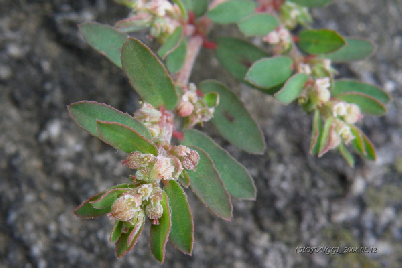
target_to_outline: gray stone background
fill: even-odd
[[[168,243],[165,263],[161,265],[153,259],[149,250],[147,227],[133,251],[116,261],[113,245],[107,241],[112,224],[106,217],[83,221],[71,213],[80,203],[96,193],[125,180],[129,172],[119,162],[125,156],[79,129],[67,115],[66,105],[81,100],[92,100],[107,103],[123,111],[132,112],[137,108],[137,97],[118,68],[87,46],[78,33],[76,24],[86,21],[97,21],[111,24],[127,15],[127,10],[109,0],[0,0],[0,264],[0,268],[11,267],[246,267],[402,267],[402,115],[402,70],[402,43],[402,0],[338,0],[326,7],[313,10],[317,27],[328,27],[348,36],[368,37],[378,45],[377,53],[367,60],[339,67],[343,77],[355,78],[382,86],[393,96],[393,102],[388,105],[389,113],[381,118],[365,117],[361,125],[378,149],[378,159],[375,163],[358,159],[355,169],[349,168],[338,153],[330,153],[319,159],[307,154],[312,120],[295,105],[283,106],[270,97],[238,85],[217,63],[211,52],[207,51],[195,68],[192,81],[197,82],[207,78],[216,78],[230,86],[238,93],[263,129],[268,148],[262,157],[242,153],[222,139],[207,124],[207,131],[250,170],[258,188],[257,202],[234,200],[234,217],[230,223],[213,216],[188,189],[188,196],[195,219],[195,243],[192,257],[182,254]],[[296,246],[364,246],[377,248],[377,254],[296,254]],[[227,34],[232,28],[219,27],[211,33],[212,38]]]

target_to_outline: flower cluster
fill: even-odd
[[[311,22],[312,18],[308,11],[307,7],[299,5],[295,3],[288,1],[286,1],[281,7],[280,14],[281,20],[285,25],[287,28],[292,29],[299,24],[305,25],[307,23]]]
[[[132,13],[130,17],[116,23],[115,27],[121,30],[127,29],[127,31],[134,30],[141,28],[149,27],[151,36],[155,38],[163,44],[166,39],[180,24],[180,22],[183,18],[179,8],[177,4],[172,4],[167,0],[132,0],[126,4],[133,9]]]
[[[213,116],[215,108],[213,107],[209,107],[202,96],[198,96],[202,94],[197,92],[196,87],[193,83],[190,83],[188,87],[184,89],[184,93],[181,97],[177,106],[177,114],[182,117],[186,117],[187,122],[186,123],[187,127],[191,127],[199,123],[209,121]]]
[[[266,42],[272,45],[276,45],[276,49],[279,54],[281,51],[285,51],[291,48],[292,42],[291,34],[287,28],[283,26],[281,26],[279,27],[273,31],[272,31],[262,38],[262,41]]]

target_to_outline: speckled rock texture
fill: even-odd
[[[88,46],[79,35],[76,25],[85,21],[96,21],[111,24],[127,15],[127,10],[109,0],[0,0],[0,267],[78,267],[173,267],[177,268],[194,267],[276,268],[297,267],[402,267],[402,53],[402,0],[338,0],[326,7],[313,10],[316,26],[334,29],[347,36],[367,37],[378,45],[377,53],[365,61],[338,66],[342,76],[376,84],[386,89],[393,96],[393,102],[388,105],[389,113],[381,118],[365,117],[361,125],[378,149],[378,159],[375,163],[358,160],[355,169],[349,168],[339,154],[331,152],[319,159],[308,154],[311,120],[296,104],[284,106],[267,96],[239,85],[218,64],[212,53],[206,50],[195,67],[192,82],[198,82],[207,78],[216,78],[228,85],[240,96],[263,129],[267,145],[266,153],[261,156],[245,154],[227,143],[207,124],[206,131],[248,168],[255,180],[259,192],[256,202],[234,200],[234,217],[230,223],[214,216],[199,202],[191,191],[187,190],[195,221],[195,244],[192,256],[183,255],[168,243],[165,262],[161,266],[150,254],[147,226],[133,251],[120,259],[116,259],[113,245],[107,241],[113,223],[106,217],[83,221],[72,214],[74,208],[91,196],[115,184],[124,182],[130,172],[119,163],[126,156],[87,134],[73,123],[67,113],[66,105],[81,100],[92,100],[109,104],[130,114],[138,108],[138,98],[119,69]],[[354,254],[296,253],[296,246],[334,247],[357,246],[376,247],[378,252],[371,254]],[[227,34],[232,28],[219,27],[211,33],[212,38]]]

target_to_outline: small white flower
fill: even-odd
[[[298,72],[300,73],[304,73],[308,75],[311,75],[312,72],[311,71],[310,65],[305,63],[299,63],[298,68]]]
[[[275,31],[270,32],[269,34],[262,38],[263,41],[274,45],[274,44],[278,44],[280,42],[280,38],[277,32]]]
[[[138,188],[138,192],[141,196],[143,201],[144,200],[148,200],[148,199],[150,196],[152,192],[153,186],[152,188],[152,184],[143,184]]]
[[[340,101],[341,102],[337,102],[332,108],[332,112],[334,117],[343,116],[347,114],[347,103]]]
[[[344,118],[346,122],[350,124],[354,124],[361,119],[362,116],[360,108],[355,104],[348,104],[347,111],[347,112]]]

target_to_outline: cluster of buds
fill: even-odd
[[[314,85],[309,87],[307,90],[307,95],[309,102],[315,105],[321,106],[329,101],[331,95],[329,90],[330,86],[330,78],[328,77],[324,77],[326,78],[321,78],[317,79],[314,81]],[[304,102],[305,100],[306,99],[302,99]],[[300,101],[299,99],[299,104],[301,101],[301,100]]]
[[[140,152],[131,152],[122,163],[128,167],[133,169],[137,169],[135,176],[136,180],[148,183],[158,183],[162,180],[169,180],[178,179],[184,168],[190,170],[195,170],[199,160],[199,154],[194,150],[192,150],[185,146],[181,145],[177,146],[165,145],[166,149],[159,146],[159,155],[155,156],[151,154],[143,154]]]
[[[172,4],[167,0],[132,0],[127,3],[133,9],[132,16],[117,23],[115,27],[133,29],[138,26],[145,27],[150,27],[150,33],[152,37],[156,38],[159,42],[163,43],[170,34],[180,25],[180,21],[183,19],[179,6],[176,4]]]
[[[162,216],[163,208],[161,204],[162,196],[162,189],[156,184],[151,184],[143,183],[145,184],[140,184],[136,187],[124,193],[118,198],[116,199],[111,208],[111,212],[109,213],[109,217],[117,220],[126,222],[128,225],[133,226],[138,230],[144,222],[145,215],[152,220],[154,224],[158,224],[158,219]]]
[[[297,24],[301,24],[304,25],[312,21],[312,18],[307,8],[305,7],[289,1],[286,1],[281,7],[280,13],[281,19],[281,20],[289,29],[293,29]]]
[[[361,120],[362,116],[361,111],[358,105],[350,103],[347,103],[343,101],[332,101],[328,104],[331,108],[333,116],[336,117],[343,119],[346,123],[350,124],[354,124],[359,121]]]
[[[350,127],[343,121],[337,118],[336,117],[331,127],[331,135],[330,133],[331,141],[330,148],[328,149],[333,149],[338,147],[342,142],[348,145],[355,137],[351,131]]]
[[[292,43],[292,38],[291,34],[287,28],[283,26],[281,26],[276,29],[275,30],[270,32],[269,34],[262,38],[262,41],[266,42],[272,45],[275,45],[283,51],[287,50],[291,47]]]
[[[171,112],[165,110],[161,111],[154,108],[151,104],[147,103],[143,103],[140,109],[135,112],[134,115],[135,118],[140,121],[147,127],[151,134],[154,142],[159,143],[167,143],[169,144],[171,140],[174,127],[173,116]]]
[[[181,97],[177,106],[177,114],[182,117],[186,117],[188,121],[187,126],[191,127],[198,123],[209,121],[213,116],[215,108],[208,106],[203,98],[198,96],[197,93],[196,86],[192,83],[190,83],[189,86]]]

